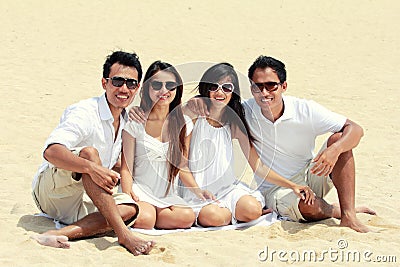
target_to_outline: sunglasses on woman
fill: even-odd
[[[216,92],[221,88],[224,93],[230,93],[234,90],[234,86],[233,83],[225,83],[221,84],[215,83],[210,83],[210,86],[208,90],[211,92]]]
[[[255,93],[260,93],[265,89],[269,92],[273,92],[277,90],[279,85],[283,84],[279,82],[265,82],[263,83],[252,83],[251,88],[252,92]]]
[[[111,80],[112,85],[115,87],[122,87],[125,83],[126,85],[126,87],[131,90],[136,89],[138,86],[138,81],[135,79],[127,78],[116,76],[110,78],[106,78],[106,80]]]
[[[168,91],[173,91],[177,88],[178,84],[176,82],[170,81],[163,82],[159,81],[152,81],[150,84],[153,90],[158,91],[162,89],[163,86],[163,84]]]

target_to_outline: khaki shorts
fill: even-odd
[[[76,173],[55,167],[49,167],[39,175],[37,182],[32,193],[34,201],[39,209],[51,217],[65,224],[71,224],[98,210],[86,193],[81,179],[77,179],[78,175]],[[128,194],[122,193],[117,193],[118,187],[115,187],[113,197],[115,201],[116,205],[125,204],[130,204],[135,206],[138,211],[139,211],[137,204],[134,201]],[[129,226],[133,224],[139,212],[137,212],[136,216],[125,223]],[[82,148],[77,148],[70,151],[76,155],[79,155]]]
[[[271,208],[275,211],[281,216],[285,218],[289,219],[293,221],[306,221],[302,215],[300,211],[298,206],[300,199],[291,189],[277,186],[274,186],[269,189],[263,192],[265,197],[267,207]],[[312,168],[313,164],[311,163],[304,168],[298,173],[290,179],[293,182],[300,185],[307,185],[313,190],[317,197],[323,198],[331,190],[334,185],[330,177],[324,177],[315,175],[311,173],[310,169]],[[321,147],[321,151],[326,148],[326,143]]]

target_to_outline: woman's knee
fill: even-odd
[[[209,206],[203,207],[199,214],[198,219],[198,223],[203,226],[206,227],[222,226],[227,225],[230,223],[231,219],[231,214],[228,209],[224,208],[222,208],[212,205],[214,206]]]
[[[236,206],[235,215],[235,216],[237,220],[246,222],[257,219],[258,218],[262,215],[262,208],[261,204],[257,199],[252,196],[242,196],[244,197],[240,198]]]
[[[194,212],[193,209],[189,208],[179,208],[179,211],[177,215],[177,218],[179,218],[179,223],[181,227],[179,228],[190,228],[193,224],[195,220],[196,217]]]
[[[172,210],[168,209],[160,210],[158,214],[158,217],[156,223],[156,227],[159,228],[166,229],[189,228],[192,226],[195,220],[195,215],[194,211],[190,208],[174,207]]]
[[[154,228],[156,221],[156,213],[155,208],[150,204],[146,203],[142,203],[140,204],[139,205],[139,212],[138,217],[135,222],[134,225],[135,228],[147,229],[151,229]]]
[[[122,205],[118,205],[118,210],[124,222],[126,222],[137,216],[137,214],[138,210],[136,206],[128,204],[120,204]]]

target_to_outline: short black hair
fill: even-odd
[[[140,83],[142,76],[142,69],[141,64],[139,60],[139,58],[136,53],[131,53],[120,51],[116,51],[111,54],[111,55],[107,56],[107,58],[103,66],[103,78],[109,78],[109,75],[111,70],[111,66],[116,63],[118,63],[125,66],[133,67],[137,70],[138,74],[138,80]]]
[[[281,83],[285,82],[287,77],[286,71],[284,63],[274,58],[268,56],[260,55],[253,63],[250,67],[248,71],[248,77],[251,81],[252,80],[255,70],[258,68],[262,69],[269,68],[273,69],[276,72]]]

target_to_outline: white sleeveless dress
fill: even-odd
[[[164,143],[146,133],[145,129],[145,125],[132,121],[125,126],[124,130],[137,140],[135,141],[134,169],[132,175],[134,179],[132,190],[138,196],[140,201],[145,201],[156,207],[163,208],[175,205],[188,206],[188,203],[184,201],[181,197],[177,195],[177,191],[178,177],[175,178],[175,182],[170,187],[169,192],[166,196],[165,194],[168,184],[168,166],[167,155],[169,142]],[[189,118],[185,118],[187,122],[187,134],[191,132],[192,126],[191,120]]]
[[[259,191],[250,189],[248,186],[242,183],[236,178],[233,168],[234,160],[232,139],[230,125],[225,125],[219,128],[214,127],[203,117],[199,117],[196,122],[193,128],[190,146],[189,163],[189,167],[194,176],[196,181],[201,189],[205,189],[213,193],[217,198],[219,202],[214,202],[221,207],[228,208],[232,214],[232,224],[237,223],[235,216],[235,210],[238,200],[245,195],[253,195],[261,204],[263,208],[265,204],[264,198]],[[197,215],[203,206],[210,204],[210,201],[202,201],[195,196],[189,189],[185,188],[182,193],[183,197],[192,207]]]

